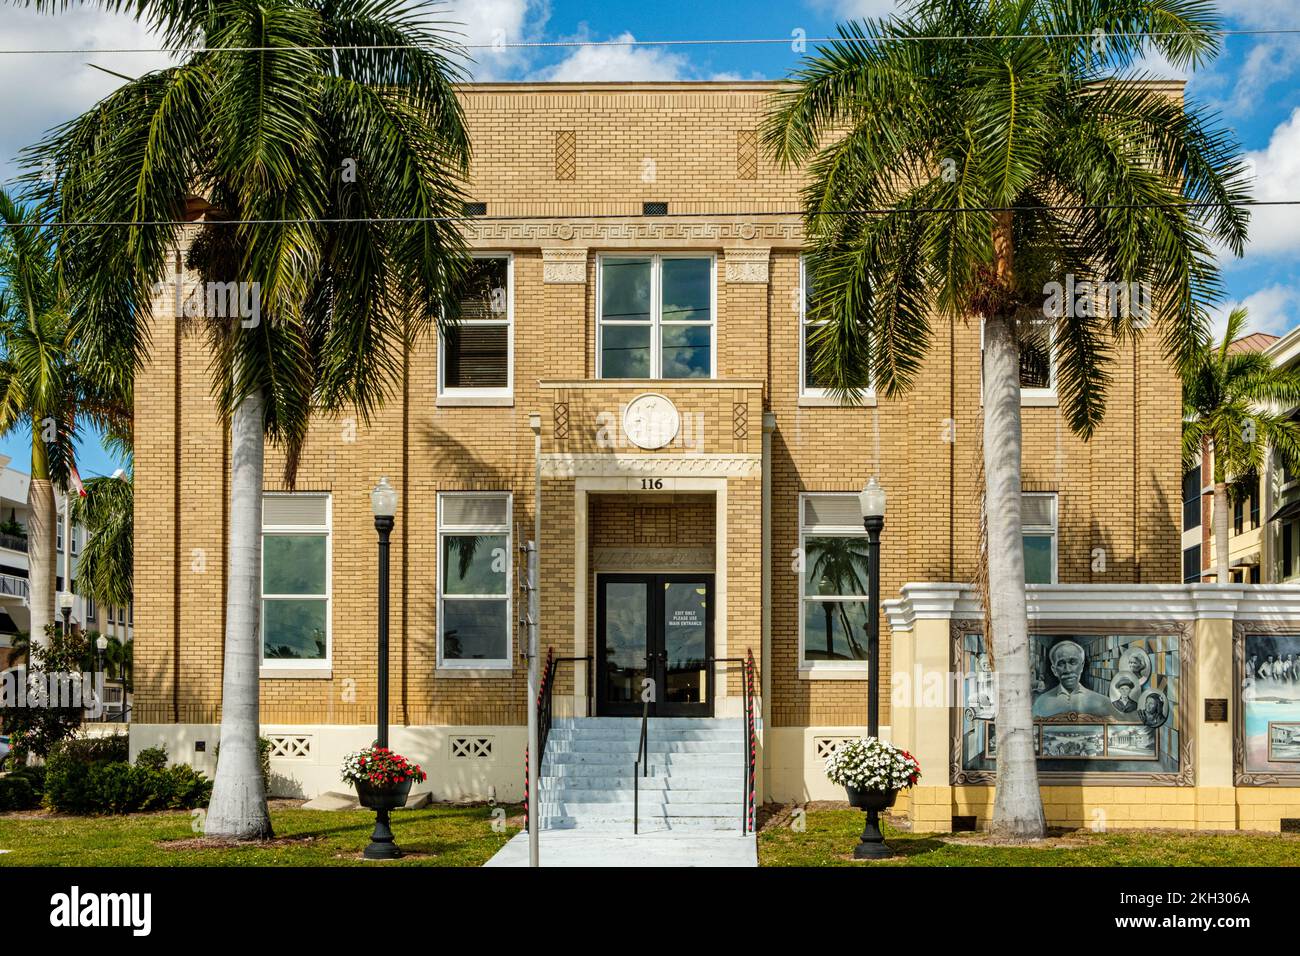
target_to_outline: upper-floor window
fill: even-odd
[[[1182,493],[1183,505],[1183,530],[1187,531],[1200,527],[1201,523],[1201,466],[1199,463],[1184,473]]]
[[[320,667],[329,665],[331,650],[330,496],[318,493],[265,494],[263,498],[263,595],[262,610],[263,666]],[[119,609],[119,623],[125,623],[125,609]]]
[[[1057,370],[1054,349],[1054,324],[1048,319],[1039,319],[1020,323],[1019,334],[1019,376],[1022,398],[1054,398],[1056,394],[1056,382]],[[983,361],[983,328],[981,324],[981,370]]]
[[[866,660],[868,615],[867,590],[869,567],[866,536],[856,494],[806,494],[800,499],[800,558],[803,564],[800,579],[800,626],[801,666],[806,668],[815,663],[828,662],[853,663]]]
[[[716,374],[716,300],[715,259],[711,256],[600,256],[597,295],[598,314],[597,377],[608,379],[654,379],[713,378]]]
[[[815,338],[817,331],[830,323],[824,319],[814,319],[812,309],[815,296],[813,277],[806,257],[800,257],[800,351],[799,355],[800,379],[800,395],[817,398],[826,397],[830,394],[816,371],[819,347]],[[869,383],[862,387],[870,394]]]
[[[1057,493],[1043,493],[1023,493],[1021,505],[1025,576],[1026,584],[1055,584],[1057,577]]]
[[[1198,544],[1183,550],[1183,583],[1199,583],[1201,579],[1201,545]]]
[[[513,316],[512,258],[507,255],[483,255],[474,257],[467,273],[460,296],[461,316],[458,324],[443,331],[439,353],[439,395],[469,397],[508,397],[512,390]]]
[[[437,496],[438,564],[437,610],[438,614],[437,666],[455,668],[511,668],[511,497],[509,493],[449,492]]]

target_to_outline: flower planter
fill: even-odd
[[[377,810],[391,810],[403,807],[406,802],[414,781],[409,779],[399,784],[376,785],[366,781],[354,781],[360,804],[367,808]]]
[[[880,812],[890,808],[894,805],[899,791],[895,789],[884,790],[868,789],[860,790],[851,786],[846,786],[848,800],[851,806],[866,811],[874,810]]]

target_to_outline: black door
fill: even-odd
[[[597,662],[596,688],[597,714],[604,716],[640,716],[644,701],[649,699],[651,716],[711,716],[715,679],[709,661],[713,655],[713,576],[708,574],[612,574],[597,576]]]

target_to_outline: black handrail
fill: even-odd
[[[639,833],[639,779],[643,772],[648,777],[648,721],[649,701],[645,700],[643,704],[643,709],[637,757],[634,767],[633,781],[634,785],[634,835]]]
[[[583,661],[587,662],[587,697],[589,714],[592,690],[591,683],[591,656],[579,657],[554,657],[553,648],[548,648],[545,663],[541,670],[538,695],[536,703],[538,723],[539,774],[545,753],[553,718],[553,693],[558,667],[561,663]],[[528,809],[530,797],[529,774],[529,763],[531,756],[526,745],[525,751],[524,784],[524,816],[526,821],[528,817]]]

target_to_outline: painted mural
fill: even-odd
[[[1282,774],[1300,774],[1300,635],[1248,634],[1245,638],[1241,693],[1242,712],[1244,721],[1244,768],[1247,773]]]
[[[1035,750],[1041,772],[1132,773],[1172,774],[1179,772],[1181,727],[1179,711],[1181,667],[1179,634],[1031,634],[1031,676]],[[995,668],[977,631],[961,635],[963,704],[960,726],[960,757],[962,771],[995,771],[997,757]],[[1296,715],[1295,744],[1300,751],[1300,715]],[[1300,641],[1297,637],[1296,657],[1300,660]]]

